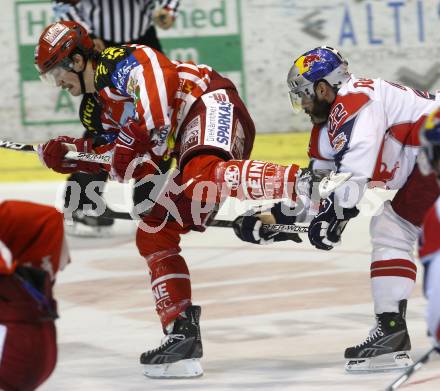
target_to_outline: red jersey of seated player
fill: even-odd
[[[55,367],[57,354],[55,326],[53,321],[56,316],[56,304],[52,296],[52,287],[56,273],[68,263],[69,256],[64,237],[63,218],[62,214],[52,207],[21,201],[5,201],[0,203],[0,371],[0,389],[8,390],[33,390],[46,380]]]

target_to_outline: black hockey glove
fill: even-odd
[[[263,221],[260,213],[254,213],[249,215],[244,214],[236,218],[233,223],[233,228],[235,233],[241,240],[256,244],[268,244],[281,241],[292,240],[298,243],[302,241],[298,234],[294,233],[271,232],[263,229]],[[290,213],[294,210],[279,202],[272,207],[270,211],[274,219],[273,224],[294,224],[297,216],[290,216],[285,214]],[[283,211],[288,213],[283,213]]]
[[[321,204],[318,213],[310,223],[309,228],[308,236],[311,244],[317,248],[323,250],[331,250],[336,245],[340,243],[342,233],[348,221],[358,215],[359,211],[356,207],[348,208],[335,207],[334,196],[333,192],[328,198],[321,200]]]

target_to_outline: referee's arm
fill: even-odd
[[[180,2],[180,0],[160,0],[159,3],[160,3],[160,7],[167,9],[175,18]]]
[[[94,32],[92,28],[85,20],[79,9],[76,4],[80,1],[68,1],[52,0],[52,9],[56,20],[74,21],[80,24],[93,36]]]

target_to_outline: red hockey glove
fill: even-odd
[[[100,165],[97,163],[93,163],[63,159],[68,151],[86,152],[89,153],[93,152],[92,146],[93,140],[80,138],[78,139],[66,136],[60,136],[59,138],[53,139],[38,147],[38,153],[41,163],[59,173],[66,174],[81,171],[81,172],[96,173],[100,171]]]
[[[135,167],[130,165],[133,159],[150,151],[153,145],[149,137],[149,131],[143,126],[141,126],[133,120],[129,120],[120,132],[116,141],[113,154],[112,169],[112,176],[116,178],[119,182],[127,181],[133,177],[137,177],[138,170]]]

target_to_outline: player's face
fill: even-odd
[[[324,101],[319,100],[315,94],[313,98],[307,97],[302,97],[302,107],[307,115],[309,115],[312,123],[317,125],[325,123],[327,121],[329,113],[332,105]]]
[[[317,123],[322,123],[326,122],[329,116],[331,110],[332,104],[323,99],[322,100],[317,96],[319,95],[314,95],[313,100],[313,105],[311,111],[311,115],[312,117],[321,122],[314,122]]]
[[[81,95],[81,86],[79,78],[79,76],[75,73],[71,71],[66,71],[56,79],[56,86],[68,91],[72,96],[77,96]]]

